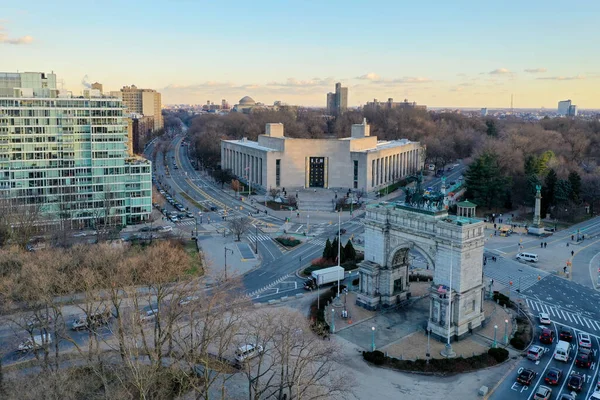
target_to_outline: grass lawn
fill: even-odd
[[[186,272],[190,275],[203,275],[202,260],[198,251],[196,243],[194,240],[189,240],[184,244],[184,249],[190,258],[190,269]]]

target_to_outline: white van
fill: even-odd
[[[571,346],[569,342],[563,341],[559,341],[556,347],[556,349],[554,353],[554,359],[560,361],[568,362],[570,357]]]
[[[518,260],[522,260],[532,262],[538,262],[539,259],[537,254],[533,253],[526,253],[525,252],[517,254],[516,259]]]
[[[247,360],[257,356],[263,352],[263,347],[260,345],[251,344],[247,344],[238,348],[235,353],[235,359],[239,364]]]
[[[23,352],[32,350],[35,348],[40,348],[51,343],[52,343],[52,339],[50,335],[46,334],[45,337],[39,335],[33,336],[33,341],[31,337],[18,345],[18,351]]]

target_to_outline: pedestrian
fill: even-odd
[[[542,241],[540,244],[540,248],[543,248],[544,244]]]
[[[494,229],[498,228],[497,227],[497,224],[494,224]]]
[[[569,243],[567,241],[566,247],[569,247]]]
[[[567,267],[565,265],[563,268],[563,272],[566,274]]]
[[[572,249],[571,254],[572,258],[574,256],[574,252]]]
[[[544,248],[548,247],[547,246],[547,242],[544,242]]]
[[[574,238],[574,235],[571,235],[571,239],[573,242]]]

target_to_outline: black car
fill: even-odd
[[[577,367],[584,368],[590,368],[593,361],[593,354],[590,349],[582,348],[580,348],[575,361]]]
[[[577,373],[573,372],[570,376],[568,382],[567,381],[567,386],[569,390],[573,390],[578,392],[581,391],[584,381],[584,380],[583,376]]]
[[[572,332],[568,329],[564,328],[560,330],[559,339],[563,341],[571,342],[573,338]]]
[[[547,373],[545,379],[544,379],[547,384],[552,385],[557,385],[562,375],[562,371],[560,369],[556,368],[550,368]]]
[[[538,374],[536,372],[530,369],[523,369],[517,378],[517,382],[523,385],[525,385],[529,386]]]

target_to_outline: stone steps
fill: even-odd
[[[303,211],[332,211],[334,206],[330,200],[314,200],[304,201],[300,200],[298,203],[298,208]]]

